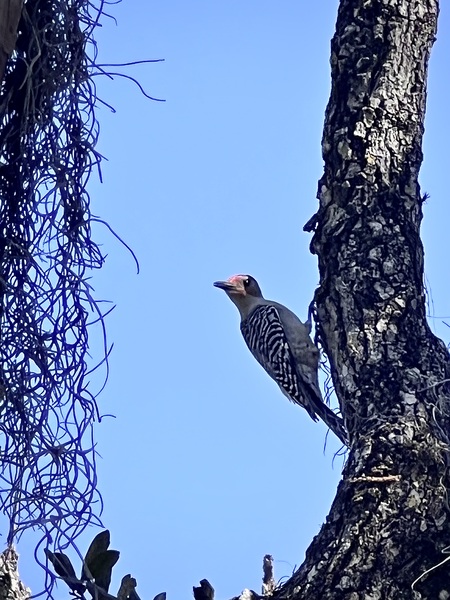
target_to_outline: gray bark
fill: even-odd
[[[447,467],[450,425],[449,355],[444,344],[432,334],[427,323],[423,277],[423,249],[419,234],[422,215],[422,201],[418,181],[426,97],[427,65],[437,26],[438,0],[341,0],[332,48],[332,92],[326,112],[323,140],[324,174],[319,183],[319,211],[310,224],[315,230],[311,246],[319,261],[320,285],[315,296],[320,340],[330,360],[335,388],[351,438],[351,447],[341,483],[327,521],[310,546],[304,563],[276,595],[283,598],[356,600],[425,598],[443,600],[450,597],[450,577],[447,563],[424,574],[447,558],[442,552],[450,543],[450,527],[447,503]]]
[[[23,0],[2,0],[0,3],[0,82],[3,80],[6,64],[15,47],[17,34],[17,29],[23,5]]]
[[[18,559],[18,555],[13,547],[8,547],[5,551],[0,554],[0,600],[28,600],[31,593],[29,589],[24,586],[19,577],[17,567]]]

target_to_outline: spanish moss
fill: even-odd
[[[103,65],[96,66],[97,50],[92,36],[104,11],[104,3],[93,4],[84,0],[26,0],[22,8],[16,46],[7,64],[0,89],[0,383],[0,508],[9,520],[8,545],[13,544],[28,528],[42,532],[39,547],[64,548],[72,544],[89,524],[100,524],[102,501],[97,488],[93,424],[101,419],[91,384],[92,371],[101,365],[107,370],[108,351],[104,329],[102,305],[94,299],[89,281],[92,271],[102,266],[104,257],[91,235],[92,216],[87,184],[92,172],[100,172],[101,155],[95,150],[98,134],[98,125],[94,112],[97,101],[93,75],[105,73]],[[89,356],[89,333],[93,324],[99,324],[103,332],[103,355],[95,363]]]

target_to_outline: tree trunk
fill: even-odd
[[[448,485],[447,465],[450,425],[449,355],[444,344],[432,334],[427,323],[423,279],[423,250],[419,234],[422,213],[422,200],[418,182],[426,96],[427,65],[437,26],[438,0],[341,0],[332,48],[332,90],[326,114],[323,142],[325,172],[319,183],[320,208],[313,221],[315,229],[311,250],[319,256],[320,284],[316,294],[319,339],[330,361],[335,388],[352,441],[347,463],[328,520],[310,546],[304,563],[276,595],[285,598],[341,600],[426,598],[443,600],[450,597],[450,577],[447,564],[431,569],[445,559],[442,550],[450,544],[450,529],[446,490]]]

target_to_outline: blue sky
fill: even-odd
[[[122,551],[111,590],[115,594],[122,574],[134,574],[142,600],[166,590],[171,600],[187,597],[201,578],[209,579],[221,599],[238,594],[245,586],[260,591],[263,554],[273,553],[277,578],[288,576],[303,560],[304,552],[326,516],[340,476],[342,459],[333,457],[339,446],[330,435],[324,452],[326,429],[287,401],[249,353],[239,333],[238,313],[222,291],[212,288],[212,282],[239,272],[257,277],[266,296],[285,303],[304,319],[318,279],[316,260],[308,251],[310,236],[301,229],[317,208],[316,191],[322,168],[320,145],[324,112],[330,88],[329,49],[337,11],[337,1],[235,1],[128,0],[107,9],[117,20],[106,19],[97,35],[102,63],[164,58],[165,62],[129,68],[125,73],[136,76],[149,94],[167,101],[159,104],[145,99],[130,81],[98,79],[99,96],[117,109],[115,115],[103,107],[97,112],[102,130],[98,149],[108,160],[103,163],[103,184],[91,179],[92,212],[106,220],[137,254],[142,269],[138,276],[131,256],[102,226],[94,225],[94,234],[108,256],[106,267],[92,278],[97,298],[110,300],[117,306],[107,321],[110,342],[114,344],[109,382],[99,401],[101,412],[116,415],[96,426],[99,484],[105,504],[103,523],[112,531],[112,547]],[[426,274],[434,302],[432,325],[436,332],[449,338],[442,320],[450,315],[448,300],[448,226],[447,189],[449,124],[448,115],[450,36],[450,8],[443,3],[438,37],[431,64],[422,189],[432,195],[425,206],[423,233],[426,250]],[[42,578],[30,555],[30,538],[21,543],[21,572],[26,584],[39,591]],[[93,528],[78,544],[83,551],[96,532]],[[61,586],[56,597],[67,598],[66,589]]]

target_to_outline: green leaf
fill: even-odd
[[[120,587],[117,596],[118,600],[125,600],[129,598],[131,593],[136,588],[137,583],[134,577],[133,579],[129,573],[122,578]]]
[[[85,592],[85,587],[78,579],[75,574],[75,572],[70,560],[64,553],[57,552],[53,553],[47,549],[44,549],[46,556],[53,566],[55,571],[68,586],[74,591],[81,595]]]
[[[89,570],[97,585],[102,588],[107,592],[108,592],[111,579],[112,569],[119,559],[120,553],[115,550],[108,550],[99,553],[90,561]]]
[[[47,549],[45,549],[45,553],[48,559],[52,564],[56,573],[61,576],[66,577],[73,577],[76,579],[75,571],[68,556],[63,553],[59,552],[53,553]]]
[[[90,561],[98,554],[107,550],[110,544],[110,534],[109,530],[105,530],[96,535],[89,547],[84,560],[85,564],[89,566]]]

